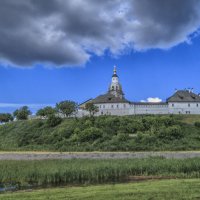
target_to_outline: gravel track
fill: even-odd
[[[34,160],[55,159],[116,159],[137,158],[142,158],[155,157],[174,158],[180,159],[200,157],[200,151],[198,152],[91,152],[71,153],[55,153],[47,152],[49,153],[41,152],[13,152],[0,152],[0,160]]]

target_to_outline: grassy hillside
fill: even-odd
[[[186,180],[170,180],[154,181],[156,180],[142,182],[138,183],[103,185],[99,186],[79,187],[71,187],[51,189],[40,190],[32,191],[27,192],[25,191],[14,193],[1,194],[0,199],[5,200],[28,200],[26,199],[33,200],[47,200],[47,199],[51,200],[64,199],[73,200],[77,199],[86,200],[120,200],[124,199],[129,200],[139,200],[137,199],[144,200],[148,199],[161,200],[170,200],[195,199],[199,199],[200,197],[199,189],[200,185],[200,179],[188,179]]]
[[[200,116],[128,116],[124,117],[110,116],[104,116],[100,117],[90,118],[89,117],[78,119],[65,119],[57,126],[53,127],[48,124],[46,120],[39,120],[19,121],[0,126],[0,150],[37,150],[60,151],[134,151],[157,150],[200,150],[200,130],[199,123],[195,123],[200,121]]]

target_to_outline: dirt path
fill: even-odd
[[[74,152],[72,153],[62,153],[56,152],[58,153],[52,152],[0,152],[0,160],[33,160],[54,159],[80,159],[78,158],[85,159],[115,159],[136,158],[141,158],[154,157],[159,156],[167,158],[176,158],[180,159],[189,158],[200,157],[200,151],[193,151],[191,152],[82,152],[78,153]]]

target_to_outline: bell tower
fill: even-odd
[[[117,74],[116,66],[114,66],[113,75],[112,74],[112,79],[111,83],[109,87],[109,93],[115,96],[116,97],[123,99],[124,97],[124,93],[123,93],[121,84],[119,82],[119,78]]]

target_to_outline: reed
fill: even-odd
[[[0,183],[3,185],[16,185],[20,187],[31,185],[32,186],[37,186],[77,184],[91,184],[95,183],[118,182],[126,180],[130,176],[171,176],[179,178],[200,178],[200,158],[184,159],[175,159],[153,158],[147,158],[145,159],[115,159],[95,160],[83,159],[61,160],[52,160],[30,161],[0,161]]]

